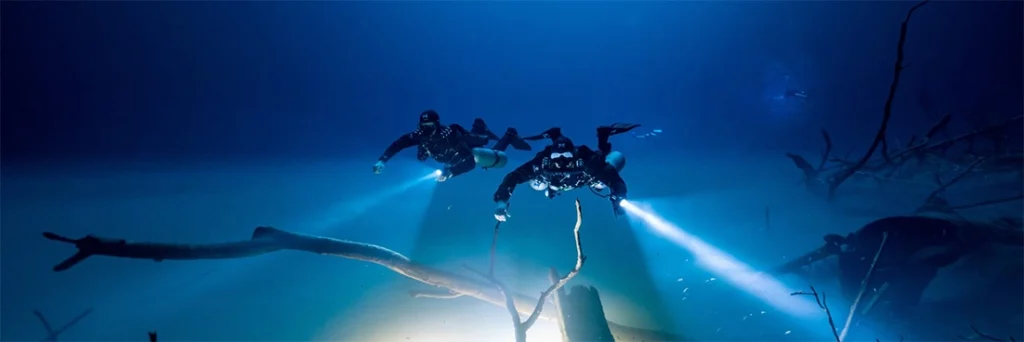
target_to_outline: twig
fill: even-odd
[[[873,272],[878,262],[886,244],[889,235],[888,232],[883,232],[882,239],[878,249],[870,266],[861,284],[861,287],[857,296],[851,306],[843,328],[840,334],[839,342],[844,341],[848,333],[858,305],[870,284]]]
[[[882,122],[871,145],[867,151],[854,166],[847,168],[842,171],[830,182],[828,194],[829,199],[834,198],[836,189],[848,178],[868,162],[880,143],[885,140],[886,132],[892,113],[892,107],[899,83],[902,70],[904,69],[904,49],[908,28],[908,24],[914,12],[925,4],[930,0],[924,0],[914,6],[910,9],[901,25],[901,29],[897,46],[897,56],[894,66],[893,78],[884,108]]]
[[[1011,196],[995,199],[978,202],[969,204],[954,206],[949,207],[950,210],[960,210],[978,207],[997,204],[1019,200],[1024,199],[1024,194],[1020,194]]]
[[[821,129],[821,133],[824,141],[827,146],[822,154],[822,158],[816,170],[819,172],[821,172],[829,158],[833,145],[830,135],[825,129]]]
[[[1002,339],[986,334],[982,332],[974,326],[973,325],[969,325],[970,329],[979,337],[989,341],[1004,342],[1008,341],[1003,339]],[[1012,336],[1008,338],[1010,342],[1011,341],[1012,342],[1016,340]]]
[[[47,331],[47,337],[41,341],[45,341],[54,342],[58,340],[59,335],[60,335],[72,327],[94,311],[91,308],[84,311],[64,325],[57,329],[53,329],[49,322],[44,317],[40,311],[36,310],[33,312],[41,321]]]
[[[827,305],[825,293],[821,293],[819,298],[819,294],[813,286],[810,287],[811,292],[809,293],[802,291],[795,292],[790,294],[791,296],[804,295],[809,295],[814,297],[816,301],[820,308],[824,310],[827,316],[830,327],[836,341],[837,342],[842,342],[839,333],[837,329],[832,315]]]
[[[494,277],[472,269],[468,267],[466,268],[487,279],[492,283],[505,295],[506,305],[512,319],[515,330],[515,337],[517,342],[526,342],[526,333],[532,326],[540,316],[547,298],[550,294],[559,289],[578,274],[586,259],[582,251],[582,246],[580,238],[580,229],[582,221],[582,214],[580,201],[577,199],[575,203],[577,216],[577,220],[574,229],[575,242],[577,253],[577,260],[574,269],[551,285],[541,294],[533,311],[525,321],[521,321],[520,317],[511,293],[503,283]]]
[[[976,160],[972,163],[964,170],[954,178],[947,182],[941,182],[936,173],[936,179],[940,185],[936,190],[929,194],[926,201],[929,201],[938,196],[951,186],[955,184],[964,178],[968,174],[978,165],[985,161],[985,157],[983,157]]]

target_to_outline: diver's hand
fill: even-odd
[[[453,177],[452,173],[448,170],[444,170],[436,177],[436,181],[440,183],[445,181]]]
[[[376,174],[380,174],[383,170],[385,166],[385,163],[382,161],[378,161],[374,164],[373,169],[373,173]]]
[[[612,203],[613,211],[616,217],[625,215],[626,211],[622,208],[621,203],[626,198],[623,196],[611,195],[610,199]]]
[[[508,207],[507,202],[502,201],[498,201],[496,204],[496,208],[494,214],[495,219],[501,222],[505,222],[510,216],[508,213]]]

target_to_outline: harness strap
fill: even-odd
[[[485,169],[493,167],[499,164],[500,158],[499,151],[491,149],[493,150],[489,150],[494,154],[494,159],[493,163],[489,166],[482,167],[485,168]]]

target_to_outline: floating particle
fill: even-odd
[[[688,287],[683,289],[683,293],[684,293],[688,292],[689,288]]]
[[[705,283],[709,283],[718,280],[715,278],[711,278],[707,280],[706,279]]]
[[[791,330],[788,330],[783,334],[787,335],[791,334]]]
[[[765,311],[760,311],[760,314],[763,315],[767,312]]]
[[[678,277],[677,282],[683,282],[684,280],[683,278],[679,278]]]

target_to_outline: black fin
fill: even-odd
[[[614,123],[609,126],[604,126],[598,127],[599,134],[604,133],[608,134],[608,136],[615,135],[628,132],[636,128],[641,126],[640,124],[618,123]]]
[[[538,135],[526,137],[523,137],[524,140],[532,141],[534,140],[549,139],[553,142],[558,138],[563,136],[559,127],[553,127]]]
[[[529,151],[533,149],[523,138],[518,135],[518,132],[515,128],[509,127],[501,139],[514,148],[518,150]]]

